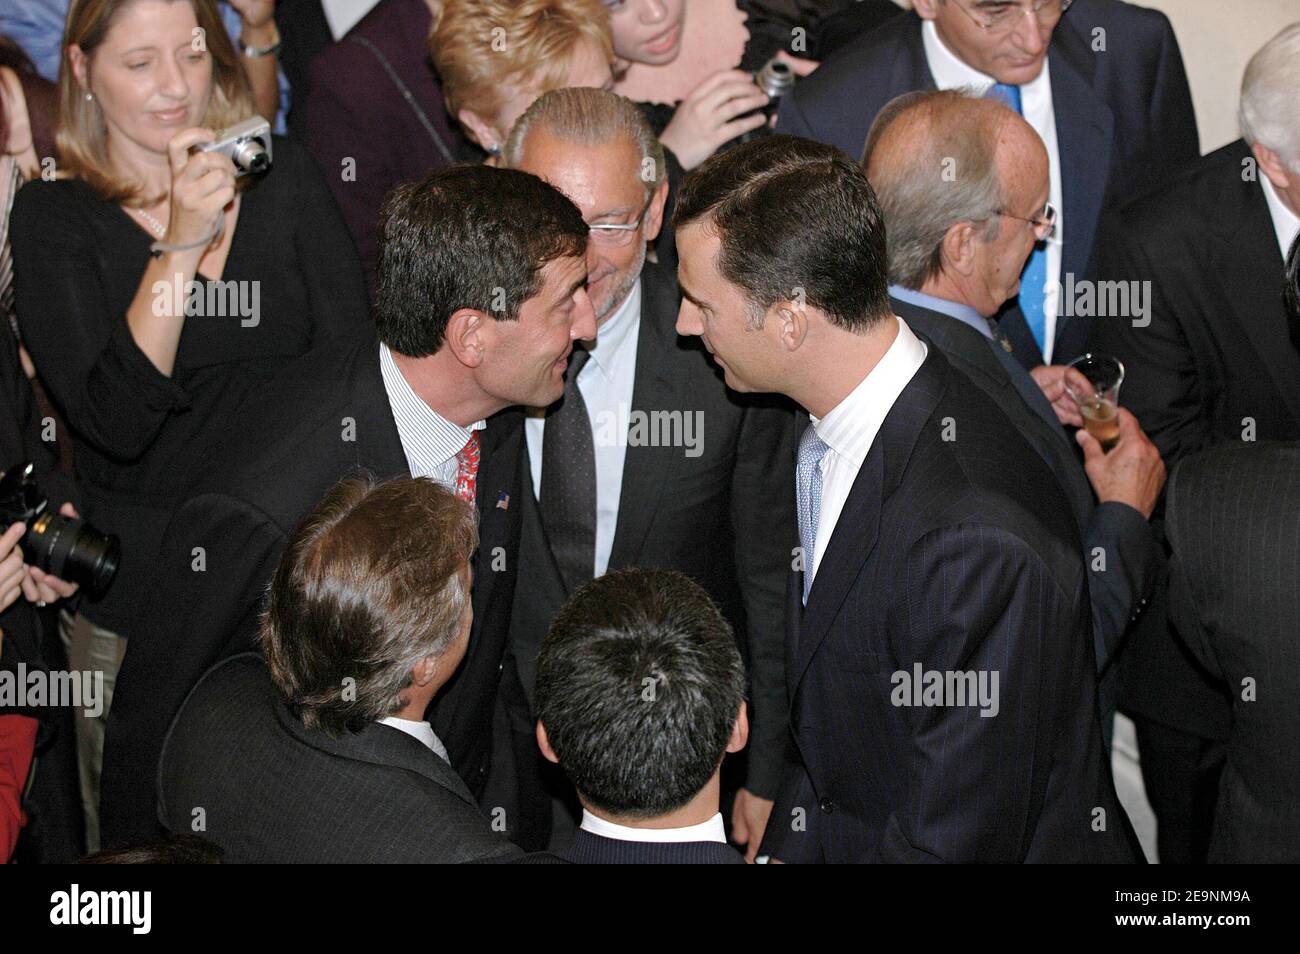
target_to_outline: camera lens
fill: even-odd
[[[265,149],[260,141],[256,139],[248,139],[237,143],[232,152],[231,157],[237,167],[248,173],[260,174],[269,169],[270,162]]]
[[[24,547],[29,556],[28,562],[57,577],[78,584],[93,598],[98,598],[106,591],[117,570],[120,556],[120,544],[116,536],[102,533],[82,520],[57,514],[46,513],[32,523],[24,539]]]

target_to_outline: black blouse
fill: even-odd
[[[19,325],[42,382],[70,426],[85,518],[122,539],[122,560],[116,580],[99,603],[85,602],[81,610],[95,622],[128,637],[154,594],[149,581],[167,520],[203,452],[223,436],[227,416],[251,388],[297,356],[326,341],[359,332],[370,325],[366,295],[356,251],[318,169],[300,145],[277,137],[273,144],[273,169],[244,193],[223,274],[216,282],[200,277],[202,291],[184,323],[172,377],[162,375],[135,344],[125,318],[148,262],[151,238],[119,205],[103,201],[83,180],[32,181],[15,198],[11,225]]]

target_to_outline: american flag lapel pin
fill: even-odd
[[[496,504],[496,509],[508,510],[510,499],[509,494],[503,491],[499,495]]]

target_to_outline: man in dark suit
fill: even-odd
[[[595,323],[586,290],[586,225],[571,201],[532,175],[481,166],[457,166],[398,188],[388,200],[381,226],[381,295],[375,310],[378,339],[344,344],[307,355],[249,399],[228,443],[196,471],[192,495],[174,514],[163,549],[159,611],[126,656],[110,716],[104,778],[106,829],[118,843],[150,833],[152,778],[162,734],[188,690],[213,662],[251,647],[264,590],[290,531],[334,482],[349,474],[366,471],[377,477],[429,476],[475,500],[480,518],[480,545],[474,564],[474,624],[466,664],[436,702],[432,718],[456,768],[476,795],[481,792],[515,579],[519,524],[520,415],[504,408],[545,403],[561,395],[571,343],[594,335]]]
[[[564,856],[572,862],[589,864],[743,864],[744,858],[727,844],[720,807],[721,765],[725,755],[743,750],[748,732],[744,665],[729,624],[705,590],[681,572],[634,568],[609,572],[579,589],[559,612],[543,642],[537,664],[535,739],[546,759],[559,765],[577,790],[582,806],[582,825]]]
[[[1300,566],[1300,441],[1217,447],[1191,457],[1177,468],[1167,491],[1167,531],[1172,550],[1170,607],[1178,635],[1208,672],[1229,684],[1233,699],[1233,713],[1208,855],[1212,863],[1294,863],[1300,860],[1300,723],[1295,716],[1295,699],[1300,696],[1300,658],[1296,644],[1296,627],[1300,617],[1300,591],[1291,572],[1278,569]],[[1295,239],[1289,252],[1287,288],[1292,325],[1300,328],[1300,238]]]
[[[1103,268],[1105,279],[1146,292],[1151,307],[1141,321],[1107,320],[1096,323],[1095,348],[1119,357],[1127,367],[1123,399],[1144,424],[1171,469],[1189,455],[1216,445],[1300,439],[1300,350],[1290,332],[1278,282],[1287,248],[1300,229],[1300,123],[1291,107],[1300,96],[1300,26],[1286,28],[1253,57],[1245,73],[1239,110],[1244,138],[1209,154],[1161,189],[1123,208],[1106,242]],[[1179,642],[1166,621],[1174,609],[1160,591],[1125,660],[1119,708],[1134,717],[1147,792],[1157,816],[1161,861],[1185,862],[1205,860],[1233,702],[1221,683]]]
[[[507,164],[550,180],[577,204],[592,227],[588,247],[589,291],[597,315],[599,335],[575,361],[562,402],[527,415],[521,557],[531,569],[516,586],[511,641],[525,697],[531,701],[538,646],[557,610],[579,586],[609,570],[638,565],[677,569],[701,583],[724,610],[749,657],[755,728],[745,776],[732,813],[738,840],[756,851],[763,824],[779,783],[787,724],[782,641],[784,583],[795,539],[792,499],[795,410],[785,401],[739,397],[728,390],[698,343],[679,340],[674,329],[679,302],[674,276],[646,260],[645,249],[660,231],[667,189],[662,148],[636,106],[611,92],[587,88],[552,91],[538,99],[515,125],[503,155]],[[526,711],[518,726],[526,756],[536,760],[531,717]]]
[[[426,45],[438,0],[381,0],[343,39],[324,50],[310,66],[305,143],[321,167],[356,244],[373,296],[377,293],[378,219],[383,198],[398,184],[419,179],[457,161],[481,160],[483,153],[467,141],[447,115],[442,91],[428,58]]]
[[[837,148],[773,135],[735,148],[702,164],[683,184],[675,221],[683,296],[678,332],[699,335],[738,390],[781,391],[807,409],[812,419],[800,442],[796,484],[801,561],[788,586],[787,661],[795,761],[790,767],[761,850],[783,861],[1129,861],[1134,849],[1101,752],[1086,570],[1070,507],[1050,470],[989,398],[889,311],[884,227],[876,200],[863,172]]]
[[[860,157],[870,124],[882,106],[898,94],[916,90],[967,86],[1000,97],[1017,109],[1042,137],[1050,159],[1050,200],[1059,213],[1056,233],[1028,258],[1020,294],[999,312],[999,322],[1025,367],[1067,362],[1084,351],[1091,320],[1069,294],[1074,282],[1094,277],[1097,227],[1104,208],[1162,180],[1171,169],[1198,156],[1198,140],[1191,100],[1176,39],[1164,14],[1113,0],[1050,0],[1034,15],[1024,3],[976,4],[968,0],[916,0],[913,11],[894,19],[842,49],[782,100],[777,130],[837,145],[851,156]]]
[[[1022,264],[1047,224],[1033,222],[1048,193],[1048,160],[1040,139],[1026,122],[997,101],[972,98],[958,91],[925,91],[900,96],[881,111],[869,134],[863,165],[880,202],[886,227],[893,311],[936,346],[998,405],[1053,472],[1071,505],[1088,569],[1103,735],[1108,743],[1115,702],[1114,656],[1127,630],[1144,608],[1163,565],[1163,554],[1148,521],[1164,483],[1164,468],[1157,450],[1128,411],[1121,409],[1121,441],[1107,454],[1085,429],[1077,432],[1087,460],[1083,468],[1062,425],[1081,426],[1078,410],[1067,393],[1055,405],[1005,347],[991,316],[1016,289]],[[949,158],[964,174],[949,181],[933,174]],[[1085,378],[1074,371],[1075,385],[1091,390]]]
[[[291,535],[270,586],[259,639],[267,660],[251,653],[225,660],[205,675],[183,705],[164,742],[159,771],[158,818],[174,834],[199,833],[223,847],[227,863],[448,863],[518,854],[505,836],[493,832],[424,715],[431,700],[453,675],[465,654],[471,624],[470,563],[476,541],[475,514],[468,502],[429,479],[397,479],[381,484],[353,477],[334,486]]]

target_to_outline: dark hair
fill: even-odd
[[[366,478],[349,478],[337,483],[294,531],[273,576],[261,628],[262,647],[274,681],[290,710],[308,727],[318,727],[335,737],[391,715],[401,707],[401,693],[411,684],[413,665],[425,656],[441,654],[458,634],[470,591],[461,574],[477,544],[474,509],[445,488],[425,478],[401,478],[378,484]]]
[[[20,82],[26,102],[33,143],[38,159],[56,156],[55,136],[58,107],[57,87],[40,76],[27,54],[16,42],[0,34],[0,66],[12,69]],[[9,119],[4,98],[0,95],[0,153],[6,150]]]
[[[78,864],[221,864],[224,857],[224,850],[220,845],[196,835],[186,833],[169,836],[165,838],[120,849],[100,851],[80,859]]]
[[[575,787],[593,806],[618,816],[641,818],[663,815],[688,803],[704,787],[723,759],[745,692],[744,666],[729,625],[703,588],[679,572],[655,569],[627,569],[606,574],[579,589],[555,618],[540,649],[536,685],[537,713],[560,764]]]
[[[794,299],[802,288],[804,301],[824,312],[833,324],[851,331],[863,331],[890,313],[885,228],[878,202],[862,170],[836,147],[785,135],[761,137],[712,156],[682,180],[672,224],[676,229],[707,217],[720,236],[719,272],[745,293],[753,314],[761,314],[776,301]]]
[[[380,214],[376,319],[379,338],[393,350],[410,357],[425,357],[440,349],[451,314],[464,307],[479,310],[499,320],[517,320],[520,306],[540,290],[542,269],[555,258],[585,255],[588,228],[578,208],[562,193],[536,176],[515,170],[464,164],[437,171],[421,181],[403,184],[388,194]]]

